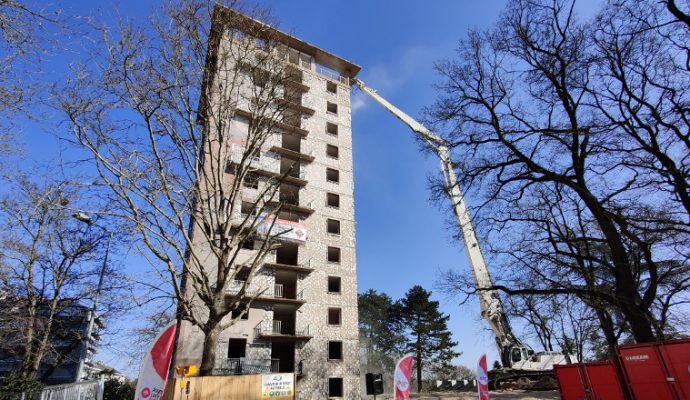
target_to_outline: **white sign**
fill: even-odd
[[[262,399],[270,399],[293,398],[294,394],[294,374],[290,373],[283,373],[281,374],[266,374],[262,375],[262,383],[261,385]]]
[[[282,219],[277,219],[270,217],[266,217],[259,225],[257,228],[257,232],[261,235],[267,236],[267,234],[275,236],[280,240],[296,242],[305,242],[307,237],[307,229],[305,225],[301,223]]]

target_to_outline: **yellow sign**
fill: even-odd
[[[195,365],[189,365],[187,366],[183,366],[177,367],[175,368],[177,375],[184,377],[188,377],[193,375],[197,373],[197,366]]]
[[[292,399],[294,398],[294,374],[290,373],[285,373],[281,374],[268,374],[262,375],[262,382],[261,387],[262,399],[283,399],[287,398]]]

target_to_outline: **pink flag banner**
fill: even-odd
[[[409,395],[410,391],[412,367],[414,359],[413,354],[408,354],[399,360],[396,366],[394,374],[395,392],[395,400],[409,400]]]
[[[478,393],[479,400],[489,400],[489,389],[488,385],[489,381],[488,374],[486,353],[479,360],[476,373]]]
[[[141,366],[134,400],[158,400],[162,399],[165,386],[167,379],[173,352],[177,323],[173,322],[165,328],[155,339],[150,349],[145,356]]]

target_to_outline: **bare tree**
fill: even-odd
[[[72,312],[83,311],[79,316],[85,319],[98,288],[107,290],[111,296],[98,311],[103,320],[115,308],[117,295],[110,283],[116,281],[114,272],[101,262],[109,236],[106,232],[84,224],[74,219],[66,205],[80,202],[79,194],[69,182],[59,181],[38,184],[20,173],[16,180],[8,186],[12,189],[0,199],[0,257],[2,268],[0,280],[0,352],[9,360],[18,360],[18,371],[27,378],[45,378],[65,361],[86,339],[68,321]]]
[[[676,297],[672,282],[686,269],[687,211],[678,211],[688,190],[684,164],[688,155],[681,104],[687,103],[687,84],[674,63],[685,53],[673,42],[662,48],[665,58],[654,64],[649,34],[661,41],[671,40],[661,24],[651,24],[646,32],[641,26],[620,25],[629,9],[611,6],[591,25],[575,20],[572,1],[550,0],[512,0],[495,29],[485,32],[473,32],[460,45],[457,60],[441,62],[436,68],[445,79],[439,87],[441,95],[427,116],[453,145],[457,168],[467,191],[484,200],[475,211],[489,238],[500,234],[496,261],[504,265],[507,276],[518,277],[526,270],[530,279],[504,280],[518,285],[495,285],[510,295],[575,295],[596,312],[603,328],[607,315],[620,315],[636,341],[650,341],[664,337],[664,322],[657,303]],[[620,72],[633,72],[629,83],[618,83],[611,77]],[[632,44],[625,44],[629,35],[615,36],[626,29],[635,33]],[[614,331],[607,330],[607,340],[617,340]],[[631,48],[639,52],[635,55],[624,53]],[[622,60],[623,67],[607,64]],[[650,73],[649,80],[638,80]]]
[[[35,2],[16,0],[1,0],[0,5],[0,110],[4,120],[0,123],[0,154],[16,154],[21,150],[15,133],[18,129],[14,122],[18,113],[29,118],[38,116],[38,105],[44,98],[48,84],[38,78],[45,58],[56,50],[64,40],[66,32],[74,33],[78,26],[76,18],[66,17],[59,8],[48,6],[40,6]]]
[[[178,318],[199,328],[204,335],[201,375],[212,374],[219,334],[245,314],[249,304],[267,288],[252,282],[265,257],[279,246],[277,237],[291,234],[292,227],[275,222],[289,213],[284,204],[300,204],[287,188],[288,181],[299,172],[298,164],[284,165],[264,150],[278,139],[277,130],[300,135],[299,115],[288,112],[299,87],[291,78],[296,71],[285,63],[285,50],[280,47],[268,26],[240,15],[227,7],[202,0],[171,1],[146,25],[121,24],[117,32],[103,30],[103,42],[93,57],[99,61],[80,68],[64,90],[59,106],[67,116],[77,144],[87,152],[110,201],[110,214],[127,224],[142,252],[150,261],[154,278],[147,284],[161,298],[171,298],[178,303]],[[269,20],[267,9],[243,9],[257,20]],[[257,250],[249,254],[242,249],[248,245]],[[256,193],[249,199],[246,194],[248,187]]]

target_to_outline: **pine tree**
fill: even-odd
[[[403,299],[399,301],[399,314],[408,332],[408,340],[405,346],[406,350],[415,355],[417,378],[417,390],[421,392],[422,371],[425,365],[450,363],[452,359],[460,354],[452,350],[458,343],[451,340],[451,333],[448,329],[447,324],[449,316],[439,312],[439,302],[430,300],[431,293],[417,284],[409,290]]]
[[[384,293],[380,293],[371,288],[367,292],[358,294],[360,343],[365,351],[368,372],[390,370],[394,368],[402,346],[405,339],[402,335],[400,325],[400,318],[395,303],[391,297]]]

